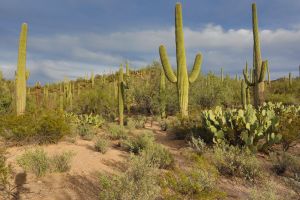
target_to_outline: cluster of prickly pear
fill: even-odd
[[[275,110],[268,108],[269,109],[261,108],[258,110],[254,109],[251,105],[247,105],[245,109],[230,109],[224,110],[220,107],[217,107],[213,110],[209,110],[203,111],[202,115],[203,123],[204,127],[209,131],[214,134],[214,140],[218,143],[224,141],[229,143],[233,145],[240,145],[245,146],[250,149],[254,151],[266,148],[281,140],[281,135],[276,133],[277,128],[279,124],[279,118],[280,117],[276,116]]]
[[[17,70],[15,75],[16,83],[16,89],[15,87],[16,93],[16,111],[17,115],[21,115],[24,114],[26,107],[26,79],[27,81],[29,75],[26,71],[26,57],[27,37],[27,24],[23,22],[21,29],[19,44]],[[27,78],[26,76],[27,73]]]
[[[248,86],[254,87],[254,104],[257,109],[260,106],[264,103],[264,81],[268,63],[268,60],[262,61],[260,46],[260,43],[258,25],[258,21],[257,14],[256,5],[254,2],[252,5],[252,16],[253,36],[254,40],[253,59],[254,63],[253,64],[254,74],[253,79],[251,82],[245,70],[243,70],[244,78]]]
[[[188,117],[188,103],[189,83],[193,83],[197,78],[199,74],[201,66],[202,58],[201,54],[197,54],[194,62],[194,66],[189,78],[188,75],[185,52],[184,41],[183,25],[182,18],[182,11],[181,4],[177,2],[175,10],[175,25],[176,47],[177,70],[177,74],[175,75],[169,61],[165,46],[161,45],[159,48],[160,57],[164,70],[166,76],[169,81],[177,84],[178,99],[181,117],[184,118]]]

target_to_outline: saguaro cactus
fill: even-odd
[[[221,67],[221,80],[223,83],[224,80],[223,67]]]
[[[95,78],[93,70],[91,73],[91,80],[92,88],[94,88],[95,82]]]
[[[159,48],[160,57],[164,70],[166,76],[169,81],[177,84],[177,90],[179,101],[179,105],[181,116],[182,118],[188,117],[188,103],[189,83],[193,83],[197,78],[199,74],[201,66],[202,60],[202,56],[199,52],[196,56],[194,63],[193,69],[189,78],[188,75],[184,43],[183,23],[182,20],[182,13],[181,4],[177,2],[175,9],[175,25],[176,47],[177,69],[177,74],[175,75],[169,62],[168,56],[165,48],[162,44]]]
[[[292,75],[290,71],[289,74],[289,87],[292,87]]]
[[[268,81],[268,85],[271,85],[270,72],[269,65],[267,65],[267,71]]]
[[[24,114],[26,106],[26,57],[27,37],[27,24],[23,22],[21,29],[20,37],[19,41],[18,60],[17,69],[15,77],[16,81],[16,89],[15,87],[16,93],[16,112],[18,116]]]
[[[254,41],[253,58],[254,64],[253,62],[254,72],[252,83],[250,80],[245,70],[243,70],[244,78],[248,86],[254,87],[254,104],[256,108],[264,103],[264,82],[268,61],[262,61],[261,55],[260,44],[259,36],[258,23],[257,12],[256,5],[254,2],[252,5],[252,17],[253,35]]]
[[[119,122],[120,126],[123,126],[124,124],[124,105],[125,93],[125,89],[126,85],[123,78],[123,65],[120,65],[119,74],[118,91],[118,100],[119,116]]]
[[[165,113],[166,105],[166,91],[165,80],[165,76],[163,68],[161,68],[160,81],[160,99],[161,113],[161,117],[164,118],[166,117],[166,111]]]
[[[130,70],[129,65],[127,60],[126,63],[126,76],[129,77],[130,75]]]
[[[246,92],[246,88],[244,80],[242,80],[241,85],[241,101],[244,109],[245,108],[246,108],[247,103]]]

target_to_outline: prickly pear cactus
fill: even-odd
[[[277,129],[279,125],[279,118],[276,112],[274,104],[265,105],[265,104],[257,110],[251,105],[246,105],[245,109],[230,109],[224,110],[220,107],[217,107],[213,110],[207,110],[202,113],[203,124],[206,129],[214,135],[214,142],[219,143],[225,141],[232,145],[244,146],[248,148],[253,151],[261,150],[266,149],[272,145],[279,142],[281,139],[281,135],[277,133]]]

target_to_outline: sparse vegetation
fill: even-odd
[[[38,177],[44,176],[47,172],[55,171],[56,172],[65,172],[70,170],[71,166],[70,164],[73,153],[71,152],[63,152],[60,154],[56,154],[52,156],[50,156],[41,148],[37,148],[29,150],[28,150],[18,158],[18,164],[26,171],[32,172],[33,173]]]
[[[95,143],[95,149],[96,151],[101,153],[103,154],[107,152],[109,144],[109,141],[107,139],[103,138],[97,138],[96,142]]]

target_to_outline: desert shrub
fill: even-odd
[[[8,140],[19,142],[33,142],[41,144],[48,143],[55,143],[59,141],[62,137],[70,133],[69,127],[63,114],[59,112],[53,111],[43,110],[45,111],[38,111],[35,113],[25,113],[23,116],[7,115],[0,116],[0,135],[1,135]]]
[[[63,152],[60,154],[56,154],[54,155],[50,158],[52,170],[56,172],[66,172],[70,170],[71,168],[71,160],[74,155],[74,153],[69,151],[70,152]]]
[[[154,135],[153,137],[152,131],[144,131],[143,133],[137,136],[129,138],[121,143],[122,147],[129,151],[134,153],[137,154],[141,152],[141,151],[145,149],[149,146],[153,144],[154,140]]]
[[[249,200],[276,200],[278,199],[278,195],[276,193],[276,188],[274,183],[270,181],[268,181],[258,187],[253,187],[249,194]]]
[[[189,146],[199,155],[201,155],[206,152],[207,148],[206,143],[200,138],[196,138],[192,136],[190,141],[189,142]]]
[[[272,164],[272,169],[275,173],[279,175],[284,173],[287,169],[291,163],[291,158],[287,153],[283,152],[284,153],[270,153],[270,157]]]
[[[281,143],[284,151],[287,151],[291,146],[295,145],[300,138],[300,112],[298,113],[287,113],[283,114],[280,118],[279,128],[279,132],[280,132],[282,136],[282,140]]]
[[[144,128],[145,122],[146,122],[145,118],[141,117],[143,116],[139,116],[136,118],[128,118],[127,121],[127,128],[130,130],[135,129],[139,129]]]
[[[297,181],[300,182],[300,158],[296,156],[291,156],[291,159],[289,168],[292,174],[292,178]]]
[[[101,152],[103,154],[107,152],[109,144],[109,141],[107,139],[103,138],[97,138],[96,142],[95,143],[95,149],[97,152]]]
[[[108,127],[108,137],[113,140],[124,139],[126,139],[128,137],[128,133],[127,132],[122,126],[114,124],[109,124]]]
[[[27,171],[31,171],[32,172],[38,177],[40,177],[46,174],[50,167],[49,158],[44,150],[40,148],[38,148],[34,150],[28,150],[22,155],[17,159],[18,164]]]
[[[70,133],[70,130],[68,126],[62,113],[52,112],[47,112],[49,113],[44,113],[38,121],[38,125],[36,129],[36,137],[38,138],[39,144],[50,143],[56,143],[64,136]]]
[[[93,127],[87,124],[81,124],[78,126],[78,130],[79,134],[82,138],[82,139],[87,140],[89,141],[93,139],[95,135]]]
[[[214,148],[213,158],[213,162],[221,174],[227,176],[232,176],[241,177],[252,182],[261,177],[261,168],[258,160],[257,159],[249,150],[245,149],[241,149],[238,147],[223,144],[221,145],[216,145]]]
[[[0,149],[0,195],[2,194],[4,198],[4,195],[8,195],[9,194],[5,194],[8,192],[10,183],[9,184],[9,179],[11,171],[10,167],[8,166],[7,166],[6,162],[5,151],[4,149]],[[8,197],[7,199],[9,199]]]
[[[49,156],[42,148],[35,148],[37,149],[27,150],[26,149],[25,153],[18,157],[17,160],[18,164],[26,171],[32,172],[33,173],[38,177],[44,176],[47,172],[55,171],[56,172],[65,172],[70,170],[71,166],[70,164],[72,156],[75,155],[71,152],[63,152],[60,154],[54,154],[53,156]]]
[[[141,156],[145,157],[146,161],[154,165],[164,169],[172,167],[174,164],[174,159],[171,153],[165,148],[160,144],[152,143],[147,146],[141,154]]]
[[[105,119],[100,116],[101,115],[85,114],[81,114],[83,115],[78,115],[79,123],[82,124],[87,124],[91,126],[93,126],[97,128],[101,127],[105,122]]]
[[[185,167],[184,169],[176,168],[163,174],[160,178],[160,184],[162,189],[162,193],[163,199],[189,199],[193,200],[200,199],[221,199],[225,195],[217,189],[218,170],[212,165],[203,157],[196,155],[191,157],[193,161],[192,165],[187,168]]]
[[[131,159],[129,165],[129,169],[123,175],[119,176],[112,176],[100,175],[100,188],[101,190],[100,195],[100,199],[107,200],[112,200],[110,199],[119,200],[155,200],[159,195],[160,188],[158,185],[158,178],[157,180],[158,175],[157,170],[142,157],[140,156],[136,156]]]
[[[74,105],[75,109],[76,113],[85,114],[89,114],[94,113],[92,114],[100,113],[105,119],[110,120],[114,119],[116,115],[116,102],[112,100],[111,96],[110,95],[107,91],[111,91],[108,84],[103,88],[101,87],[96,87],[96,89],[89,90],[89,89],[83,91],[77,99],[76,102],[76,106]]]

